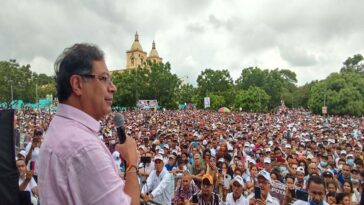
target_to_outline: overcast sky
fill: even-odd
[[[124,1],[120,0],[64,0],[60,1],[44,0],[0,0],[0,60],[16,59],[22,64],[30,64],[33,71],[40,73],[53,74],[53,63],[63,49],[77,42],[88,42],[97,44],[105,52],[107,64],[110,70],[126,67],[126,51],[130,48],[137,30],[143,50],[149,53],[154,39],[157,49],[164,62],[169,61],[172,67],[172,72],[194,84],[201,71],[207,68],[216,69],[228,69],[234,80],[239,77],[243,68],[254,66],[266,69],[282,68],[294,71],[297,75],[299,85],[318,79],[323,79],[330,73],[339,71],[343,61],[354,54],[364,54],[364,0],[358,0],[253,0],[179,0]]]

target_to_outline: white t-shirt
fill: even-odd
[[[232,193],[228,193],[226,197],[226,205],[247,205],[249,204],[246,198],[242,195],[241,196],[237,201],[234,201],[233,197],[233,193],[231,192]]]
[[[33,151],[32,152],[31,159],[30,157],[30,162],[34,161],[33,162],[35,167],[34,174],[34,175],[38,175],[38,168],[39,162],[38,164],[39,158],[39,152],[40,148],[39,147],[35,147]],[[27,156],[31,148],[32,144],[32,142],[29,142],[25,149],[26,153]]]
[[[32,192],[32,189],[38,186],[37,185],[37,184],[33,178],[32,176],[32,178],[29,182],[25,189],[23,190],[26,191]],[[19,181],[18,182],[19,186],[22,184],[25,179],[26,178],[19,177]]]

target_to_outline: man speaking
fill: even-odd
[[[127,164],[126,178],[125,182],[120,178],[113,159],[109,151],[102,141],[97,137],[100,127],[99,121],[107,114],[111,112],[113,94],[116,90],[104,60],[103,52],[93,45],[85,44],[76,44],[64,50],[55,63],[56,84],[59,103],[58,109],[48,128],[40,151],[39,174],[40,200],[42,204],[88,204],[93,205],[100,204],[139,204],[140,191],[136,171],[137,158],[136,143],[132,138],[127,137],[125,143],[115,146]]]

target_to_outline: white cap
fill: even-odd
[[[250,145],[250,143],[246,141],[244,144],[244,147],[249,147]]]
[[[120,153],[118,151],[114,151],[112,154],[112,156],[117,166],[119,167],[121,163]]]
[[[297,166],[296,172],[300,172],[304,174],[305,174],[305,170],[304,167],[300,166],[298,168]]]
[[[261,176],[265,178],[269,183],[271,183],[271,179],[270,175],[267,171],[263,170],[262,170],[258,173],[257,177]]]
[[[159,160],[163,161],[163,159],[162,155],[158,154],[154,157],[154,162],[155,160]]]
[[[25,158],[26,158],[26,154],[27,155],[25,150],[22,150],[18,153],[20,154]]]
[[[344,150],[343,149],[340,153],[341,155],[344,154],[346,155],[348,153]]]
[[[353,154],[347,154],[347,158],[351,157],[354,158]]]
[[[271,159],[267,157],[265,158],[264,159],[264,163],[269,163],[270,164],[271,163]]]
[[[268,144],[268,145],[272,146],[273,145],[273,141],[269,141]]]
[[[292,148],[290,144],[286,144],[285,147],[286,148],[292,149],[290,148]]]
[[[237,176],[236,175],[232,181],[233,184],[235,181],[237,182],[242,186],[244,186],[244,182],[242,177],[238,175]]]
[[[271,149],[269,147],[265,149],[265,152],[271,152]]]
[[[205,146],[206,144],[207,146],[207,140],[205,140],[207,139],[203,140],[202,144]]]
[[[163,148],[165,149],[169,149],[169,145],[168,144],[164,144]]]
[[[164,155],[164,150],[163,149],[159,149],[158,154],[163,155]]]

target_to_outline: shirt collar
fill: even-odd
[[[92,117],[83,111],[79,109],[69,105],[60,103],[58,106],[58,109],[56,115],[62,117],[76,121],[80,123],[96,133],[98,133],[100,130],[100,123]]]

